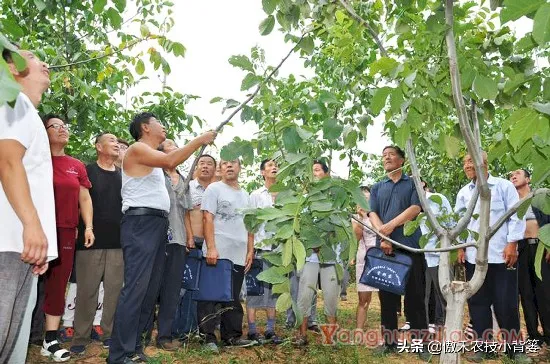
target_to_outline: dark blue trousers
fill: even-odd
[[[124,215],[121,222],[121,243],[124,261],[124,285],[121,291],[115,315],[113,329],[109,351],[108,363],[113,364],[123,363],[125,356],[130,356],[143,350],[141,336],[152,314],[159,292],[164,265],[167,237],[168,219],[157,216],[134,216]]]
[[[185,266],[185,253],[186,247],[178,244],[168,244],[166,247],[166,254],[164,264],[164,271],[162,276],[159,299],[159,307],[157,319],[157,326],[158,332],[157,339],[157,343],[166,343],[172,341],[172,328],[179,302],[181,286],[182,282],[183,270]],[[153,327],[154,317],[154,312],[151,312],[151,316],[146,329],[150,338]]]
[[[486,341],[493,341],[491,333],[493,328],[491,305],[493,305],[496,318],[499,326],[501,330],[505,330],[505,338],[508,342],[519,341],[520,324],[519,315],[518,274],[517,270],[508,270],[505,264],[488,264],[488,269],[486,278],[481,288],[468,301],[469,311],[474,330],[477,335],[477,340]],[[466,274],[468,281],[472,278],[475,269],[475,265],[466,262]]]

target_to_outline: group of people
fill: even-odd
[[[155,115],[146,112],[137,114],[130,123],[131,145],[111,133],[102,133],[94,140],[98,160],[87,165],[64,153],[70,137],[68,123],[57,115],[38,116],[37,107],[50,82],[48,67],[31,52],[20,50],[28,68],[19,72],[8,49],[2,54],[21,90],[14,105],[0,105],[0,213],[4,227],[0,231],[0,362],[24,363],[30,337],[41,344],[40,354],[60,363],[84,352],[92,339],[100,340],[109,351],[108,364],[147,362],[143,348],[157,322],[156,346],[163,350],[177,350],[183,338],[175,332],[194,333],[197,329],[208,351],[219,352],[218,328],[223,345],[243,347],[265,343],[282,343],[275,329],[277,295],[266,284],[263,295],[246,297],[247,336],[243,335],[244,310],[239,298],[244,279],[254,261],[260,261],[264,270],[271,266],[264,257],[276,248],[265,243],[274,233],[263,226],[255,233],[248,232],[244,224],[243,209],[273,207],[277,193],[269,191],[278,176],[277,160],[265,159],[258,168],[264,185],[249,195],[239,184],[240,160],[218,160],[207,154],[200,155],[188,189],[177,167],[193,155],[196,150],[215,141],[216,132],[206,132],[181,148],[166,136],[165,128]],[[387,177],[362,191],[370,202],[370,211],[358,209],[359,223],[352,224],[359,243],[355,261],[325,261],[316,248],[309,253],[302,271],[290,273],[290,290],[303,319],[293,343],[300,346],[308,344],[308,330],[317,331],[317,285],[322,287],[326,322],[337,324],[337,307],[342,288],[336,265],[348,263],[356,267],[358,299],[356,327],[363,331],[374,288],[359,283],[368,249],[378,245],[388,256],[397,251],[411,257],[412,261],[404,299],[405,329],[435,333],[445,322],[445,300],[440,290],[438,276],[439,253],[410,253],[377,236],[371,229],[412,248],[419,248],[420,236],[430,234],[426,221],[411,235],[404,234],[404,223],[415,219],[422,209],[413,180],[402,171],[406,155],[398,146],[387,146],[381,155]],[[531,206],[522,220],[514,213],[490,239],[487,276],[480,290],[468,300],[471,325],[478,338],[491,339],[485,334],[493,329],[493,313],[501,330],[520,333],[519,295],[522,303],[528,334],[539,346],[550,345],[550,287],[534,274],[539,228],[550,222],[550,217]],[[219,258],[232,261],[232,302],[193,301],[193,292],[181,289],[186,256],[193,249],[202,250],[206,263],[215,266]],[[486,153],[482,162],[491,193],[491,223],[495,222],[529,192],[529,171],[517,169],[508,180],[489,175]],[[384,343],[375,352],[382,355],[397,351],[401,296],[380,289],[381,323]],[[454,211],[444,195],[429,199],[430,206],[439,217],[463,212],[473,199],[477,176],[470,156],[464,157],[464,171],[470,182],[458,192]],[[458,262],[465,264],[467,278],[474,276],[477,250],[471,247],[458,253]],[[67,301],[75,306],[72,327],[59,327]],[[328,166],[320,159],[312,165],[315,179],[331,178]],[[256,311],[267,310],[267,322],[262,334],[256,326]],[[550,279],[550,252],[542,257],[542,279]],[[508,355],[517,363],[531,362],[526,355],[509,351]],[[65,295],[71,276],[76,286],[75,300]],[[477,351],[467,358],[478,363],[490,354]],[[287,326],[297,325],[293,310],[287,311]],[[479,219],[472,218],[467,228],[479,232]],[[174,321],[179,310],[185,312],[183,327]],[[97,317],[100,290],[103,296],[101,318]],[[431,235],[426,247],[435,247],[438,239]],[[61,346],[59,341],[71,341],[69,351]],[[422,360],[429,360],[428,350],[419,353]],[[426,197],[435,194],[425,185]],[[538,332],[539,319],[544,333]]]

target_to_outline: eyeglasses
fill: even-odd
[[[55,130],[64,129],[62,130],[67,130],[69,129],[69,125],[65,124],[51,124],[50,126],[46,127],[46,130],[50,128],[54,128]]]

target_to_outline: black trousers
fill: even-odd
[[[433,267],[426,267],[426,290],[425,303],[428,315],[428,323],[432,324],[441,325],[445,325],[445,315],[446,303],[439,286],[438,274],[439,266]]]
[[[505,340],[508,342],[519,341],[520,325],[519,317],[518,276],[517,270],[508,270],[505,264],[488,264],[488,269],[485,281],[479,290],[468,301],[469,311],[474,331],[477,336],[476,340],[487,341],[492,341],[493,323],[492,318],[491,305],[493,305],[495,315],[499,326],[501,330],[505,330]],[[466,274],[468,281],[472,278],[476,265],[466,262]]]
[[[141,335],[144,331],[153,311],[159,292],[164,265],[167,236],[168,221],[165,217],[146,215],[138,216],[124,215],[121,222],[121,246],[123,251],[124,265],[124,284],[119,297],[114,320],[111,344],[109,350],[108,364],[122,363],[126,357],[143,350]]]
[[[524,314],[528,335],[530,339],[544,340],[550,346],[550,265],[545,259],[543,254],[541,266],[542,282],[536,275],[534,266],[537,244],[528,244],[524,241],[520,241],[518,245],[519,254],[518,263],[518,278],[520,299]],[[543,329],[543,334],[541,335],[538,330],[538,326],[539,318]]]
[[[166,252],[164,264],[164,271],[162,275],[159,298],[159,306],[157,320],[157,326],[158,332],[157,339],[157,343],[166,343],[172,341],[172,327],[179,303],[180,293],[182,282],[183,270],[185,266],[186,247],[178,244],[168,244],[166,247]],[[146,328],[146,337],[150,338],[153,329],[154,317],[154,310],[153,310]]]
[[[411,335],[414,338],[423,339],[428,327],[426,315],[426,310],[424,302],[425,290],[425,262],[424,255],[399,250],[399,252],[409,255],[412,259],[412,264],[406,287],[404,303],[406,316],[411,325]],[[381,318],[382,334],[384,338],[385,345],[392,346],[397,346],[399,335],[397,329],[397,309],[402,296],[380,290],[379,294],[381,309]]]
[[[197,313],[200,333],[203,334],[207,343],[217,343],[215,333],[216,322],[215,317],[218,316],[217,309],[224,310],[221,314],[220,332],[221,340],[225,342],[234,338],[240,338],[242,334],[243,309],[239,299],[239,295],[241,290],[244,278],[244,266],[234,265],[234,269],[232,273],[233,293],[233,301],[220,303],[216,302],[197,301]]]

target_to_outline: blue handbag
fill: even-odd
[[[198,249],[191,249],[187,254],[186,258],[184,271],[182,281],[182,288],[188,290],[195,291],[199,289],[199,279],[201,268],[202,255],[202,250]]]
[[[387,255],[378,247],[372,247],[367,250],[364,269],[360,279],[360,283],[385,291],[400,295],[404,295],[407,281],[412,263],[412,258],[406,254],[394,251],[393,255]]]
[[[264,285],[266,283],[257,279],[257,275],[263,271],[263,260],[259,259],[254,259],[252,263],[251,267],[245,277],[246,282],[247,296],[264,296]]]
[[[198,301],[221,302],[229,302],[233,301],[233,262],[227,259],[218,259],[216,265],[208,265],[203,257],[201,263],[199,281],[199,289],[193,292],[193,300]]]

